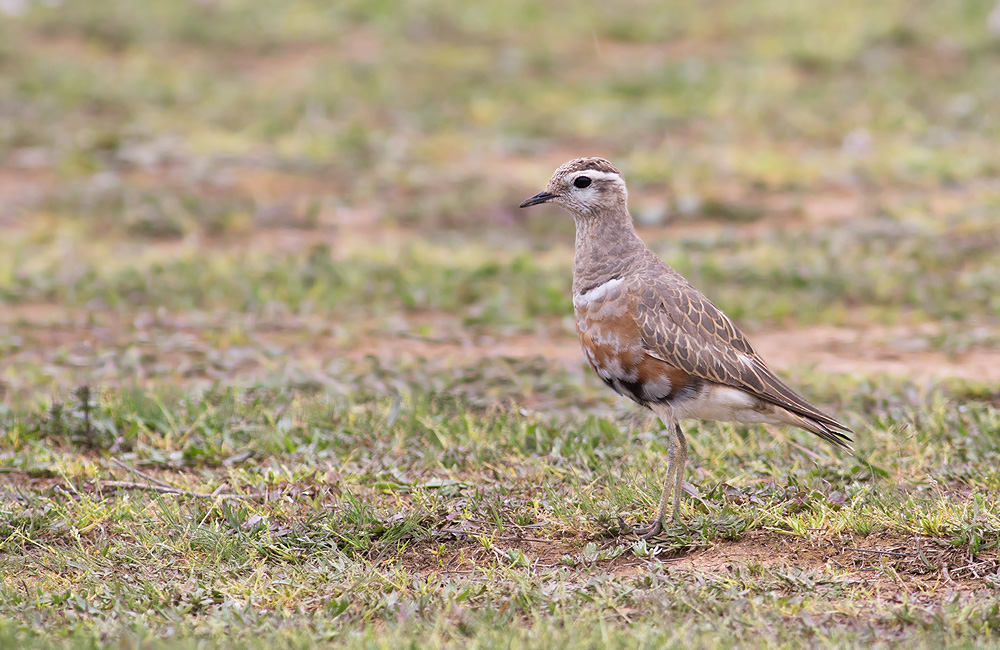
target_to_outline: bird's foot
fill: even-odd
[[[662,517],[656,520],[651,526],[643,527],[636,525],[632,526],[632,532],[636,535],[644,539],[650,539],[660,534],[663,530],[663,520]]]

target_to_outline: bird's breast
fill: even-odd
[[[699,381],[687,373],[647,353],[639,326],[632,311],[628,294],[622,290],[620,284],[613,281],[579,292],[574,297],[576,324],[581,346],[589,364],[603,381],[616,392],[641,404],[646,405],[683,398],[695,388]]]
[[[632,377],[635,365],[639,363],[643,354],[640,330],[630,312],[628,294],[622,289],[623,281],[617,277],[574,293],[573,299],[577,330],[584,353],[590,364],[603,379],[613,376]]]

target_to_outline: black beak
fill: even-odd
[[[523,208],[547,202],[557,196],[545,191],[542,191],[526,199],[520,203],[519,207]]]

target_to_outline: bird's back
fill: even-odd
[[[617,392],[651,408],[669,408],[676,416],[754,422],[780,422],[802,427],[834,443],[846,446],[849,429],[818,409],[780,380],[767,366],[744,335],[723,312],[634,236],[641,250],[618,259],[618,264],[606,264],[604,273],[591,274],[578,257],[578,273],[591,278],[590,283],[574,282],[574,308],[580,341],[589,362],[601,379]]]

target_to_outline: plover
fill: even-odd
[[[805,400],[777,377],[754,350],[743,333],[718,308],[647,247],[635,231],[628,209],[626,183],[620,171],[604,158],[590,157],[569,161],[555,171],[544,190],[520,203],[522,208],[553,201],[573,214],[576,228],[572,292],[576,325],[583,352],[597,375],[616,392],[650,409],[661,419],[668,435],[667,473],[655,521],[648,528],[635,530],[646,538],[662,532],[672,493],[672,519],[677,522],[688,448],[679,421],[689,418],[750,423],[788,424],[805,429],[834,444],[850,449],[849,429]]]

